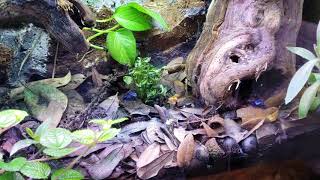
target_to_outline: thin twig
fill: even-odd
[[[39,33],[35,40],[34,40],[31,48],[28,52],[26,56],[24,58],[21,64],[19,69],[18,76],[20,76],[21,71],[23,67],[27,60],[30,56],[34,50],[39,41],[41,36],[42,36],[42,32],[40,33]]]
[[[55,78],[55,74],[57,61],[59,46],[59,42],[57,42],[55,54],[54,61],[53,70],[52,75],[52,79]]]

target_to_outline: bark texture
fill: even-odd
[[[301,24],[303,0],[216,0],[210,5],[202,34],[195,47],[187,59],[187,73],[190,82],[196,95],[201,97],[206,103],[215,105],[232,101],[238,98],[235,92],[242,86],[241,82],[247,80],[253,80],[257,82],[261,75],[267,71],[273,70],[279,74],[273,79],[286,79],[280,83],[284,90],[295,70],[295,56],[286,50],[286,46],[295,46],[298,32]],[[259,86],[264,86],[260,82]],[[275,84],[272,86],[279,86]]]
[[[26,22],[30,22],[44,26],[47,31],[56,39],[64,45],[70,52],[81,53],[87,51],[89,47],[84,36],[79,28],[77,24],[70,16],[70,14],[74,14],[75,16],[80,17],[80,22],[84,23],[83,25],[89,26],[93,26],[95,21],[91,12],[86,6],[82,4],[80,0],[0,0],[0,23],[1,27],[2,27],[8,24]]]

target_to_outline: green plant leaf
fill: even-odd
[[[144,31],[148,30],[152,28],[151,21],[150,22],[151,19],[143,13],[132,7],[125,5],[124,6],[120,6],[120,7],[116,9],[115,13],[113,16],[118,23],[125,28],[130,30],[133,31]]]
[[[46,121],[42,123],[41,122],[40,127],[39,125],[35,132],[34,139],[34,140],[39,141],[40,141],[40,137],[49,130],[49,121]]]
[[[11,156],[17,152],[18,151],[22,149],[31,146],[29,145],[37,144],[37,142],[33,140],[29,139],[23,139],[25,140],[21,140],[15,143],[12,148],[10,153],[10,157]]]
[[[298,94],[302,89],[308,80],[311,74],[313,68],[318,61],[316,60],[311,60],[313,61],[309,61],[302,66],[295,74],[290,82],[285,99],[285,103],[287,104],[291,102]]]
[[[124,76],[123,78],[124,82],[128,85],[131,85],[133,82],[133,78],[130,76]]]
[[[101,132],[98,139],[98,142],[103,142],[111,139],[115,137],[120,131],[120,129],[112,128],[108,130],[106,130]]]
[[[313,112],[313,111],[317,110],[317,109],[320,105],[320,97],[315,97],[312,103],[309,111]]]
[[[110,129],[113,124],[117,124],[125,121],[129,119],[127,118],[118,118],[120,119],[111,120],[95,119],[88,122],[91,123],[92,123],[102,126],[103,131],[104,130],[106,130]]]
[[[79,130],[72,132],[73,141],[74,140],[78,142],[85,145],[89,145],[93,143],[94,143],[96,136],[94,131],[90,129],[82,129],[84,130]]]
[[[25,129],[27,134],[33,139],[36,137],[33,131],[31,131],[33,130],[27,127],[26,129]]]
[[[316,56],[310,51],[304,48],[298,47],[287,47],[288,50],[293,53],[300,56],[305,59],[308,60],[312,60],[316,59]]]
[[[43,163],[39,162],[27,162],[22,168],[20,171],[22,174],[28,177],[35,179],[47,179],[50,174],[51,170],[51,169],[48,164]]]
[[[75,170],[71,169],[60,169],[56,171],[52,174],[51,179],[54,180],[79,180],[84,179],[84,176],[79,172]]]
[[[8,163],[7,163],[0,161],[0,169],[7,171],[11,171],[13,172],[20,171],[21,168],[27,163],[27,159],[23,157],[19,157],[14,159],[13,160]]]
[[[16,172],[6,172],[1,175],[0,176],[0,180],[25,180],[24,178],[20,173]]]
[[[15,110],[11,109],[9,110],[5,110],[0,112],[0,128],[7,128],[12,127],[18,124],[27,116],[28,116],[28,113],[24,111],[19,110]]]
[[[111,55],[115,60],[121,64],[126,65],[132,65],[137,55],[136,42],[136,40],[132,32],[129,30],[123,28],[116,31],[111,32],[108,34],[107,41],[107,46],[109,51]]]
[[[132,7],[141,12],[148,15],[154,19],[161,27],[162,28],[165,30],[169,30],[169,28],[167,24],[160,14],[152,10],[146,8],[142,6],[135,2],[131,2],[127,4],[128,6]]]
[[[60,158],[70,154],[77,150],[76,148],[71,148],[55,149],[47,148],[42,151],[47,155],[52,156],[50,157]]]
[[[72,136],[71,132],[65,129],[59,128],[53,128],[55,129],[50,129],[40,137],[40,144],[48,148],[56,149],[60,149],[64,148],[70,144],[72,140]]]
[[[317,82],[313,84],[309,87],[306,90],[300,100],[299,109],[299,118],[304,118],[306,117],[315,98],[318,90],[320,86],[320,81],[317,81]]]

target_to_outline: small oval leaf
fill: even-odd
[[[58,170],[57,170],[52,174],[51,179],[54,180],[79,180],[84,179],[84,176],[79,172],[75,170],[71,169],[60,169]]]
[[[60,158],[70,154],[77,150],[76,148],[69,148],[59,149],[55,149],[46,148],[43,152],[48,155],[56,158]]]
[[[96,137],[95,136],[95,132],[93,130],[89,129],[85,129],[81,130],[78,130],[73,132],[72,134],[73,140],[74,140],[82,144],[87,145],[94,143]]]
[[[31,178],[36,179],[47,179],[50,174],[51,170],[51,168],[47,164],[39,162],[28,162],[21,168],[20,172],[24,175]]]
[[[9,110],[5,110],[0,112],[0,128],[7,128],[12,127],[18,124],[27,116],[28,116],[28,113],[24,111],[11,109]]]
[[[40,137],[40,142],[43,146],[54,149],[60,149],[64,148],[70,144],[72,140],[72,136],[71,132],[65,129],[60,128],[56,128],[54,129],[50,129]]]

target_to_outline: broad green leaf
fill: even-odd
[[[134,31],[143,31],[151,29],[152,27],[151,23],[150,18],[136,9],[132,7],[125,5],[124,6],[120,6],[120,7],[116,9],[115,13],[113,16],[115,19],[119,24],[127,29]]]
[[[89,145],[93,143],[94,143],[96,136],[95,137],[95,132],[93,130],[89,129],[85,129],[81,130],[78,130],[73,132],[72,134],[73,140],[74,140],[80,143],[85,145]]]
[[[56,158],[60,158],[70,154],[77,150],[76,148],[72,148],[56,149],[47,148],[43,150],[44,153],[48,155]]]
[[[130,76],[124,76],[123,78],[124,82],[128,85],[131,85],[133,82],[133,78]]]
[[[104,130],[106,130],[110,129],[113,124],[117,124],[125,121],[129,119],[127,118],[121,118],[119,119],[111,120],[95,119],[88,122],[91,123],[92,123],[102,126],[103,131]]]
[[[7,128],[12,127],[18,124],[27,116],[28,116],[28,113],[24,111],[19,110],[15,110],[11,109],[9,110],[5,110],[0,112],[0,128]]]
[[[299,117],[301,118],[305,118],[307,115],[314,100],[316,96],[318,90],[320,86],[320,81],[318,81],[306,89],[306,90],[301,98],[299,106]]]
[[[307,60],[311,60],[311,61],[315,59],[316,59],[316,57],[313,53],[308,50],[304,48],[298,47],[287,47],[287,49],[293,53],[298,55]]]
[[[0,161],[0,169],[7,171],[11,171],[13,172],[18,171],[27,163],[27,159],[23,157],[19,157],[14,159],[13,160],[8,163],[7,163]]]
[[[6,172],[0,175],[0,180],[25,180],[24,178],[20,173],[16,172]]]
[[[71,132],[65,129],[59,128],[53,128],[55,129],[50,129],[40,137],[40,142],[43,146],[54,149],[60,149],[64,148],[70,144],[72,140],[72,136]]]
[[[51,179],[54,180],[79,180],[84,179],[84,176],[79,172],[75,170],[71,169],[60,169],[56,171],[52,174]]]
[[[127,120],[129,119],[127,118],[121,118],[113,120],[108,120],[107,123],[113,125],[114,124],[118,124]]]
[[[107,41],[107,46],[109,51],[111,55],[115,60],[121,64],[126,65],[132,65],[137,55],[136,42],[136,40],[132,32],[129,30],[123,28],[116,31],[111,32],[108,34]]]
[[[22,168],[20,171],[22,174],[28,177],[35,179],[47,179],[50,174],[51,170],[51,169],[48,164],[43,163],[39,162],[27,162]]]
[[[103,142],[111,139],[115,137],[120,131],[120,129],[112,128],[111,129],[104,131],[101,132],[98,139],[98,142]]]
[[[313,68],[318,61],[316,60],[311,60],[313,61],[309,61],[302,66],[295,74],[290,82],[285,99],[285,103],[287,104],[291,102],[298,94],[302,89],[308,80],[311,74]]]
[[[11,156],[17,152],[18,151],[22,149],[31,146],[29,145],[37,144],[37,142],[33,140],[29,139],[23,139],[25,140],[21,140],[15,143],[12,148],[10,153],[10,157]]]
[[[129,6],[134,8],[143,13],[148,15],[154,19],[161,27],[162,28],[166,30],[170,30],[169,29],[167,24],[160,14],[152,10],[146,8],[142,6],[135,2],[131,2],[127,4]]]

